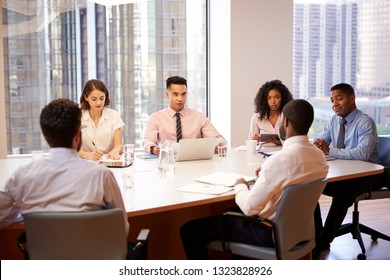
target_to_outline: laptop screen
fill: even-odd
[[[210,159],[213,157],[215,148],[217,142],[217,138],[196,138],[194,139],[184,139],[180,140],[177,148],[176,161],[200,160]]]

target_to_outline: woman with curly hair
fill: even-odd
[[[251,118],[250,129],[248,138],[258,140],[259,142],[261,134],[277,134],[279,130],[279,119],[283,108],[293,97],[288,88],[279,80],[271,80],[273,81],[266,82],[258,91],[254,100],[255,112]],[[265,142],[271,142],[277,145],[281,145],[281,141],[270,136]]]

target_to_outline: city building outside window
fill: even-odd
[[[295,98],[304,98],[309,100],[315,108],[315,121],[310,132],[310,137],[315,137],[320,131],[333,114],[329,98],[330,88],[337,83],[349,83],[355,88],[358,108],[372,117],[377,125],[378,134],[390,134],[390,5],[390,1],[384,0],[294,0],[294,27],[293,66],[293,90]]]
[[[3,24],[5,32],[3,42],[7,140],[8,154],[30,153],[32,149],[49,149],[40,131],[39,120],[40,112],[44,105],[56,98],[68,98],[78,103],[84,83],[89,79],[101,79],[107,86],[110,93],[111,107],[119,112],[125,123],[122,133],[124,143],[134,143],[139,148],[142,143],[143,131],[150,114],[167,106],[165,95],[165,81],[168,76],[179,75],[187,78],[189,95],[187,103],[193,108],[206,113],[206,0],[165,0],[79,1],[45,0],[25,1],[8,1],[3,4]]]

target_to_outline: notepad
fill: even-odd
[[[256,176],[246,176],[235,173],[225,172],[217,172],[208,175],[197,178],[196,181],[209,184],[225,186],[230,187],[232,187],[239,178],[243,178],[244,179],[248,182],[252,182],[256,180]]]
[[[141,154],[137,155],[138,158],[143,159],[157,159],[160,157],[154,154],[149,154],[143,153],[145,154]]]

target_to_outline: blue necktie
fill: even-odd
[[[177,112],[175,115],[176,115],[176,126],[177,142],[179,142],[182,138],[181,121],[180,117],[180,113]]]
[[[341,120],[340,118],[340,125],[338,137],[337,142],[337,147],[335,148],[344,149],[345,147],[345,143],[344,145],[345,137],[345,129],[346,119],[342,118]]]

